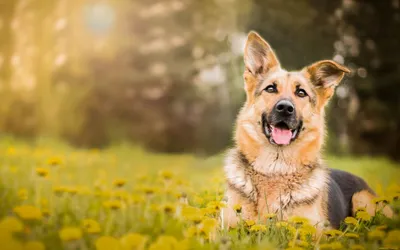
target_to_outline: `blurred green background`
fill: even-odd
[[[380,1],[285,0],[81,0],[0,0],[0,133],[31,139],[44,136],[59,137],[78,147],[103,147],[117,142],[128,141],[154,151],[172,153],[184,152],[205,155],[219,152],[230,145],[235,117],[244,100],[243,83],[243,47],[248,31],[254,30],[260,33],[276,51],[283,65],[288,69],[299,69],[317,60],[332,59],[351,68],[352,72],[337,89],[335,98],[330,103],[327,121],[329,129],[328,152],[335,154],[358,154],[381,155],[400,160],[400,0]]]

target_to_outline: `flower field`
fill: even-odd
[[[0,248],[5,250],[22,249],[36,250],[45,249],[97,249],[101,250],[126,249],[176,250],[197,249],[400,249],[400,219],[386,219],[378,212],[373,218],[361,209],[355,217],[347,217],[340,230],[327,229],[321,234],[303,218],[294,217],[287,221],[280,221],[277,214],[262,214],[264,223],[256,221],[242,221],[237,228],[229,230],[221,227],[221,208],[225,206],[224,197],[224,180],[222,170],[222,155],[203,159],[188,155],[169,155],[148,153],[141,149],[130,145],[120,145],[100,150],[75,149],[51,140],[40,140],[33,142],[26,142],[4,137],[0,142]],[[328,165],[352,172],[365,178],[380,196],[375,203],[390,203],[398,215],[400,190],[400,167],[383,159],[357,158],[328,158]],[[241,208],[239,203],[235,209],[240,217]]]

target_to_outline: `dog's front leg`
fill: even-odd
[[[222,214],[224,227],[228,229],[232,227],[235,227],[240,220],[256,219],[255,207],[253,203],[248,199],[247,199],[242,195],[234,189],[228,188],[226,193],[227,201],[227,207],[223,209]],[[240,210],[237,209],[240,208]]]

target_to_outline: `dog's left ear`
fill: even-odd
[[[314,86],[318,88],[320,87],[325,88],[336,87],[340,82],[344,76],[345,73],[350,73],[350,70],[346,67],[335,62],[331,60],[324,60],[315,63],[305,68],[310,77],[310,79]]]
[[[346,73],[350,73],[350,70],[346,67],[335,62],[331,60],[324,60],[315,63],[303,69],[303,71],[307,77],[315,87],[320,98],[319,98],[321,106],[324,106],[334,93],[334,89],[340,82]]]

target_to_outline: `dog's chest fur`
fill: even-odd
[[[301,205],[310,204],[321,197],[322,191],[326,186],[327,178],[325,169],[313,166],[305,166],[296,171],[283,172],[279,171],[272,173],[267,171],[261,172],[260,167],[256,168],[248,162],[240,152],[234,150],[230,152],[226,162],[225,171],[229,187],[239,193],[243,199],[250,200],[253,205],[254,213],[276,213],[279,211],[290,211]],[[269,164],[268,161],[263,164]],[[277,163],[281,165],[284,163]],[[279,166],[281,169],[283,166]]]

